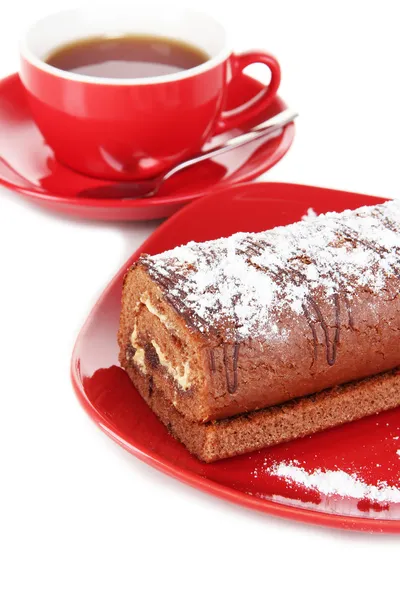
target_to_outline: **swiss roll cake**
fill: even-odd
[[[400,362],[400,201],[389,201],[384,204],[306,218],[301,222],[259,233],[238,233],[230,237],[202,243],[193,242],[154,256],[144,255],[129,269],[124,281],[119,335],[120,361],[144,398],[173,434],[201,459],[214,460],[295,438],[400,405],[400,394],[395,393]],[[385,393],[390,387],[390,399]]]

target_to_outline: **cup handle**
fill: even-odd
[[[231,80],[238,76],[246,67],[252,64],[257,63],[265,64],[271,70],[271,79],[267,87],[253,98],[242,105],[232,110],[222,112],[217,122],[214,135],[239,126],[244,122],[251,119],[264,111],[274,98],[278,89],[281,78],[281,73],[278,61],[271,55],[261,51],[251,51],[239,54],[232,54],[229,60],[231,75]]]

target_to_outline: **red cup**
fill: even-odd
[[[206,14],[181,8],[171,8],[161,10],[160,6],[145,6],[139,10],[115,9],[86,11],[80,9],[64,11],[44,18],[31,27],[21,43],[21,79],[28,95],[33,118],[59,161],[77,171],[96,177],[119,180],[131,180],[151,177],[200,151],[205,142],[213,135],[241,125],[245,121],[264,111],[275,97],[280,81],[280,66],[274,57],[260,50],[235,55],[228,46],[224,29],[218,22]],[[45,64],[46,58],[58,47],[73,41],[93,36],[106,35],[115,36],[134,33],[162,36],[188,42],[206,52],[211,58],[199,66],[170,75],[144,78],[119,79],[85,76],[61,70]],[[229,83],[252,63],[264,63],[271,72],[270,84],[254,100],[228,112],[223,109]]]

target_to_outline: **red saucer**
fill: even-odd
[[[237,231],[258,231],[299,220],[311,206],[317,213],[383,202],[380,198],[290,184],[268,183],[253,183],[242,185],[211,195],[187,207],[162,225],[127,262],[112,281],[92,311],[78,338],[72,360],[72,377],[75,390],[89,416],[114,440],[134,455],[162,471],[204,491],[256,510],[314,524],[371,532],[400,532],[400,409],[395,410],[272,448],[208,465],[202,463],[189,454],[187,450],[170,436],[138,394],[124,371],[118,366],[116,337],[118,325],[122,279],[127,268],[143,251],[153,254],[193,240],[202,241],[232,234]],[[349,479],[356,477],[358,482],[355,490],[350,489],[348,498],[325,482],[324,489],[307,486],[301,479],[324,477],[329,470],[332,485],[348,488]],[[300,475],[292,481],[286,477],[285,467],[292,462],[291,471]],[[384,495],[394,489],[389,500]],[[384,489],[382,498],[377,491]]]
[[[77,197],[80,191],[112,183],[107,180],[89,178],[65,167],[56,161],[52,151],[46,144],[40,132],[32,120],[23,89],[18,76],[14,74],[0,82],[0,183],[27,196],[32,201],[47,209],[83,218],[107,220],[143,220],[167,217],[192,200],[212,190],[229,187],[233,184],[254,179],[277,163],[290,148],[294,135],[294,124],[287,125],[280,135],[268,141],[259,140],[225,154],[214,161],[207,161],[177,174],[163,185],[158,195],[152,198],[120,200],[110,198],[92,199]],[[229,89],[226,109],[231,109],[253,97],[263,88],[261,83],[247,76],[243,75],[234,79]],[[245,131],[286,108],[286,104],[278,96],[265,112],[255,121],[248,122],[242,129],[235,129],[212,139],[207,148],[216,145]]]

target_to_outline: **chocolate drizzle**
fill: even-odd
[[[289,328],[301,326],[307,331],[304,346],[313,357],[313,364],[318,358],[332,367],[338,358],[343,325],[347,334],[357,333],[362,324],[354,323],[353,302],[363,292],[384,297],[392,292],[394,276],[400,277],[400,202],[389,202],[377,207],[366,207],[341,214],[332,213],[270,231],[253,234],[239,233],[231,237],[201,244],[192,243],[157,256],[141,259],[153,279],[164,288],[165,297],[190,326],[209,337],[209,345],[222,347],[228,390],[237,389],[237,356],[239,352],[239,343],[254,339],[268,342],[272,345],[289,343],[293,333]],[[208,360],[211,374],[220,367],[218,350],[208,350]]]
[[[231,394],[235,393],[238,387],[238,364],[239,350],[240,344],[236,341],[233,348],[232,367],[233,377],[231,382],[230,368],[227,349],[231,347],[227,344],[224,344],[223,349],[223,360],[225,368],[226,379],[228,392]]]
[[[171,306],[178,310],[188,324],[195,327],[195,323],[193,317],[193,311],[191,311],[185,303],[184,299],[184,295],[182,292],[179,297],[178,295],[169,293],[171,288],[176,288],[176,284],[179,282],[185,282],[185,278],[183,276],[176,273],[168,273],[168,275],[162,274],[160,272],[152,270],[151,273],[152,278],[164,289],[165,294],[168,299]],[[207,325],[207,321],[196,314],[196,320],[205,326]]]
[[[212,347],[209,351],[209,360],[210,370],[212,373],[216,371],[215,358],[214,350]]]
[[[324,335],[326,350],[326,355],[327,363],[331,366],[335,365],[337,354],[337,350],[340,339],[340,330],[341,326],[340,317],[340,302],[339,295],[336,291],[333,296],[335,309],[335,323],[334,327],[335,331],[333,341],[330,338],[330,328],[325,319],[317,303],[310,294],[307,299],[316,316],[316,320],[313,320],[305,302],[302,306],[304,314],[312,333],[314,350],[314,357],[313,364],[317,358],[318,339],[316,331],[316,324],[319,323],[323,331]]]
[[[179,281],[183,279],[179,274],[175,272],[167,275],[163,274],[158,271],[154,271],[156,272],[152,272],[152,276],[154,280],[155,280],[166,290],[176,285]],[[146,264],[145,260],[142,261]]]
[[[331,367],[335,364],[337,353],[337,349],[340,338],[340,302],[338,293],[333,294],[335,309],[335,334],[332,342],[331,343],[329,327],[316,301],[309,296],[309,301],[315,312],[318,320],[323,330],[325,339],[327,362]]]
[[[381,260],[384,260],[389,253],[388,249],[375,243],[371,242],[360,237],[357,232],[350,228],[346,226],[342,226],[342,232],[350,242],[352,242],[357,245],[358,244],[370,250],[378,255]],[[394,272],[398,278],[400,276],[400,271],[397,267],[392,267]],[[387,227],[393,231],[396,229],[389,227]]]
[[[317,360],[318,342],[316,327],[317,322],[321,325],[324,334],[326,349],[326,356],[327,362],[331,367],[335,364],[337,353],[337,349],[340,338],[340,303],[338,291],[334,293],[333,297],[335,309],[335,332],[333,341],[331,343],[329,327],[324,317],[318,304],[308,289],[306,301],[302,303],[303,312],[312,333],[313,345],[313,360],[312,365]],[[255,265],[254,266],[268,272],[272,275],[277,275],[281,283],[284,276],[297,280],[302,284],[307,285],[308,282],[306,276],[298,270],[292,267],[288,267],[284,269],[280,268],[277,272],[271,271],[268,268]],[[249,244],[250,255],[254,256],[259,255],[260,251],[264,250],[267,246],[266,244],[260,244],[251,240]],[[306,304],[308,303],[316,316],[316,320],[313,320],[309,309]],[[311,264],[311,262],[308,258],[306,263]]]
[[[262,251],[271,246],[269,245],[264,241],[258,241],[250,239],[248,239],[247,242],[247,255],[254,256],[259,256]]]
[[[352,314],[351,305],[348,297],[346,293],[344,296],[344,300],[348,316],[348,324],[351,330],[354,330],[355,325],[353,316]]]
[[[374,243],[368,241],[364,239],[359,236],[358,232],[345,225],[341,225],[341,229],[343,233],[348,240],[356,245],[358,244],[363,246],[368,249],[378,254],[378,255],[383,260],[385,256],[388,252],[387,249]]]
[[[386,228],[397,234],[399,233],[399,230],[393,222],[387,217],[381,217],[381,220]]]
[[[306,318],[312,333],[313,343],[313,358],[312,365],[316,362],[317,358],[318,348],[318,339],[315,324],[312,320],[309,312],[307,307],[305,303],[303,303],[302,306],[305,318]]]

